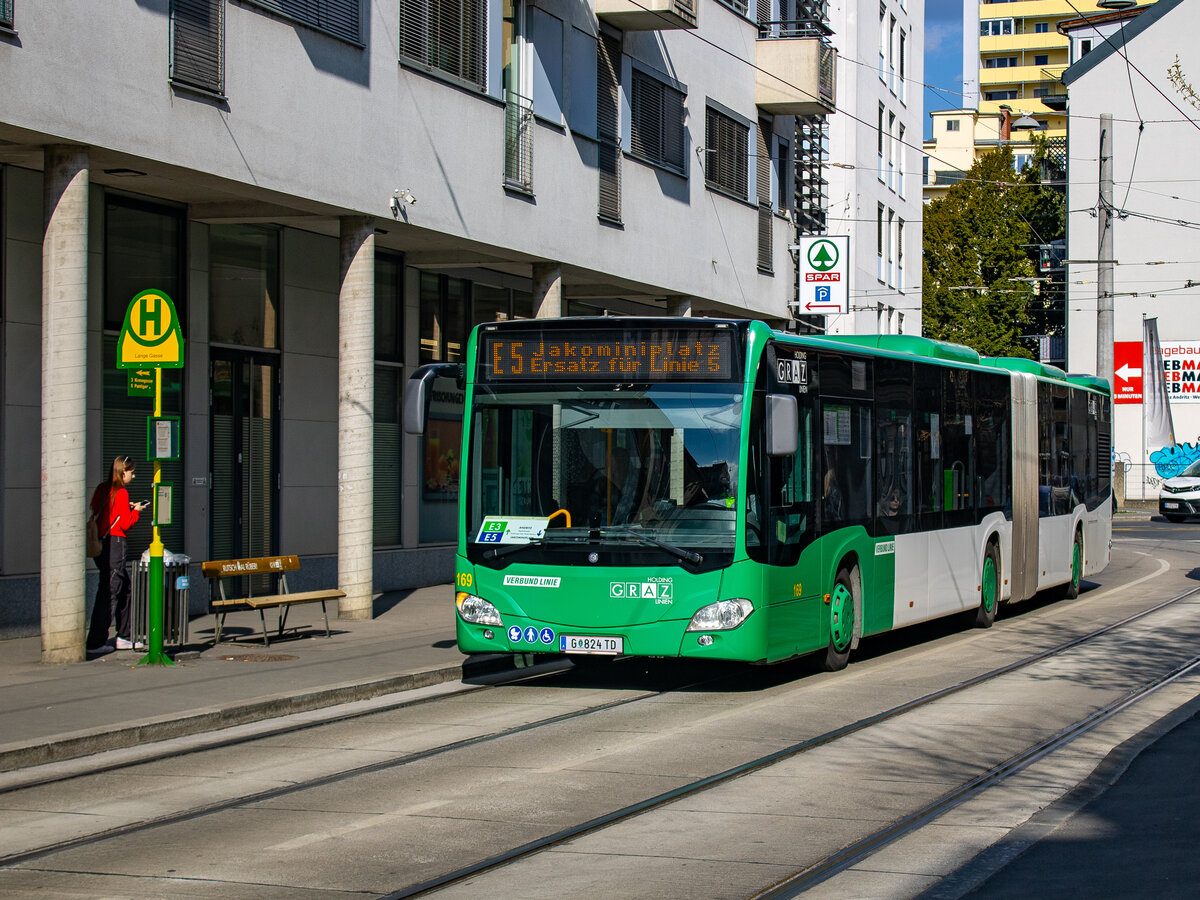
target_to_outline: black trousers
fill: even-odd
[[[97,596],[93,610],[86,645],[90,649],[101,647],[108,642],[110,628],[115,618],[117,636],[129,640],[131,631],[131,585],[129,573],[125,565],[127,539],[123,536],[111,535],[104,539],[104,548],[96,561],[100,574]]]

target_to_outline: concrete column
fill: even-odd
[[[339,603],[339,618],[370,619],[373,613],[373,424],[374,363],[374,271],[375,237],[373,220],[368,217],[346,216],[340,220],[341,276],[339,302],[338,523],[338,587],[347,594]]]
[[[550,263],[535,263],[532,267],[532,287],[534,314],[536,318],[545,318],[558,317],[565,314],[562,296],[562,272],[558,265]]]
[[[42,313],[40,555],[42,661],[51,664],[84,660],[85,578],[85,534],[88,500],[86,477],[86,417],[88,193],[89,181],[87,148],[72,146],[52,146],[45,149],[43,182],[45,227],[42,251]]]
[[[673,317],[689,317],[693,316],[693,298],[688,296],[668,297],[667,304],[667,310],[669,315]]]

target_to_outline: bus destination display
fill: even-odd
[[[657,329],[640,334],[625,332],[592,332],[577,338],[542,332],[519,333],[515,332],[483,336],[480,342],[479,365],[481,379],[491,381],[569,378],[613,381],[730,380],[734,374],[732,341],[733,333],[727,330],[682,329],[666,331]]]

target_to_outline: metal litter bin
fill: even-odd
[[[190,556],[164,551],[163,566],[163,646],[184,646],[188,640],[188,572]],[[131,636],[134,641],[148,642],[149,568],[149,550],[132,565],[131,619]]]

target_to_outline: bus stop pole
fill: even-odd
[[[161,481],[161,461],[155,458],[152,492],[152,503],[153,537],[149,548],[148,585],[147,597],[148,605],[148,652],[136,665],[174,665],[173,661],[163,651],[163,599],[164,546],[161,540],[158,524],[158,487]],[[155,392],[154,415],[156,419],[162,416],[162,367],[155,366]]]

